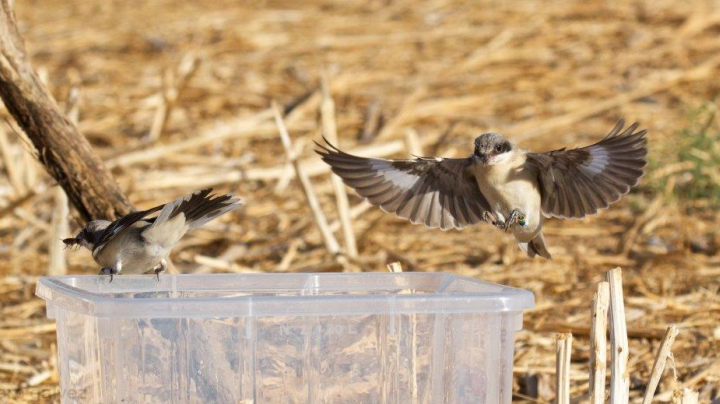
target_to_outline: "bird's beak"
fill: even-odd
[[[62,241],[65,245],[65,248],[69,248],[74,247],[80,244],[77,238],[67,238],[62,240]]]
[[[481,155],[480,153],[480,159],[482,163],[484,166],[488,164],[489,158],[487,154],[482,153]]]

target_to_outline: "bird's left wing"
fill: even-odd
[[[586,147],[569,150],[562,149],[544,153],[527,153],[527,162],[535,167],[538,173],[538,181],[542,197],[542,212],[547,217],[570,218],[579,218],[595,213],[600,209],[606,208],[635,186],[643,174],[643,169],[646,165],[647,143],[646,130],[636,131],[639,125],[635,123],[623,131],[624,121],[620,120],[611,132],[600,142]]]
[[[166,205],[162,204],[147,210],[130,213],[114,221],[102,232],[97,240],[95,240],[93,252],[93,256],[97,256],[97,255],[107,243],[109,241],[117,234],[121,231],[146,218],[146,216],[150,215],[161,210]]]
[[[328,143],[324,146],[316,143],[320,149],[316,151],[322,158],[344,182],[372,204],[386,211],[408,220],[415,224],[423,223],[428,227],[441,229],[460,228],[480,222],[483,218],[483,212],[489,210],[488,202],[482,194],[470,169],[472,164],[471,158],[460,159],[442,158],[418,158],[410,160],[390,160],[360,157],[345,153]]]

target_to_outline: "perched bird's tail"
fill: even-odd
[[[217,196],[211,194],[213,188],[207,188],[175,200],[164,207],[156,221],[163,221],[164,218],[171,219],[182,213],[189,228],[194,229],[199,227],[221,215],[241,206],[243,202],[232,194],[228,194]]]
[[[519,242],[518,245],[531,259],[538,255],[544,258],[549,259],[553,259],[550,253],[547,249],[545,245],[543,234],[539,233],[534,239],[527,243]]]
[[[177,243],[187,231],[200,227],[213,219],[242,205],[242,201],[238,198],[231,194],[217,196],[211,195],[212,187],[176,199],[168,204],[164,205],[159,215],[150,226],[143,232],[143,236],[150,242],[169,247]]]

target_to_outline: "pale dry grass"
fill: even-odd
[[[720,9],[710,1],[685,2],[658,1],[582,2],[501,1],[484,3],[439,1],[296,2],[276,1],[236,2],[220,1],[92,2],[55,0],[38,3],[17,2],[20,25],[35,65],[45,76],[59,102],[77,106],[80,131],[89,138],[137,207],[152,206],[205,185],[235,191],[246,199],[246,207],[187,237],[172,257],[177,271],[335,271],[343,269],[381,271],[389,261],[401,261],[405,270],[454,272],[533,290],[537,301],[516,344],[515,391],[530,402],[550,403],[554,396],[555,332],[573,332],[570,397],[587,399],[592,297],[607,269],[622,265],[629,345],[630,393],[633,402],[640,402],[660,343],[669,324],[679,327],[671,360],[657,390],[661,400],[668,401],[677,386],[699,390],[701,403],[717,397],[720,378],[720,258],[717,254],[718,215],[702,201],[681,200],[669,191],[692,167],[663,159],[632,195],[598,216],[579,221],[548,221],[546,235],[554,261],[526,260],[508,237],[487,226],[443,233],[416,227],[384,214],[351,196],[349,213],[359,254],[344,264],[330,257],[284,150],[269,106],[274,99],[290,112],[284,118],[295,149],[339,244],[345,245],[328,171],[311,151],[311,141],[323,134],[321,72],[326,71],[340,146],[371,156],[408,156],[410,146],[428,155],[459,156],[469,153],[471,140],[482,131],[498,131],[532,149],[543,150],[586,143],[604,135],[620,117],[641,122],[648,130],[652,155],[679,143],[676,135],[691,125],[688,112],[713,101],[720,88]],[[0,178],[0,395],[21,403],[58,395],[54,351],[54,323],[45,318],[42,302],[32,296],[36,278],[47,273],[56,196],[48,178],[28,157],[26,143],[8,130],[0,143],[4,173]],[[94,273],[98,270],[87,252],[66,252],[70,273]],[[79,89],[79,103],[67,95]]]

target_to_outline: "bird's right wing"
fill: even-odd
[[[528,163],[535,166],[539,174],[538,181],[542,197],[542,210],[545,216],[563,218],[581,218],[587,215],[594,214],[600,209],[606,208],[635,186],[643,174],[643,169],[646,165],[647,143],[645,130],[637,131],[638,126],[637,122],[624,130],[624,121],[620,120],[611,132],[601,141],[586,147],[569,150],[563,149],[542,153],[527,153]]]
[[[358,157],[341,151],[326,141],[327,147],[316,143],[320,149],[316,151],[346,185],[355,189],[359,195],[367,199],[370,203],[402,218],[410,220],[414,224],[422,223],[431,228],[440,228],[444,230],[452,228],[462,228],[482,221],[483,213],[489,210],[489,204],[482,194],[470,169],[472,165],[471,158],[460,159],[440,158],[418,158],[410,160],[390,160]]]

